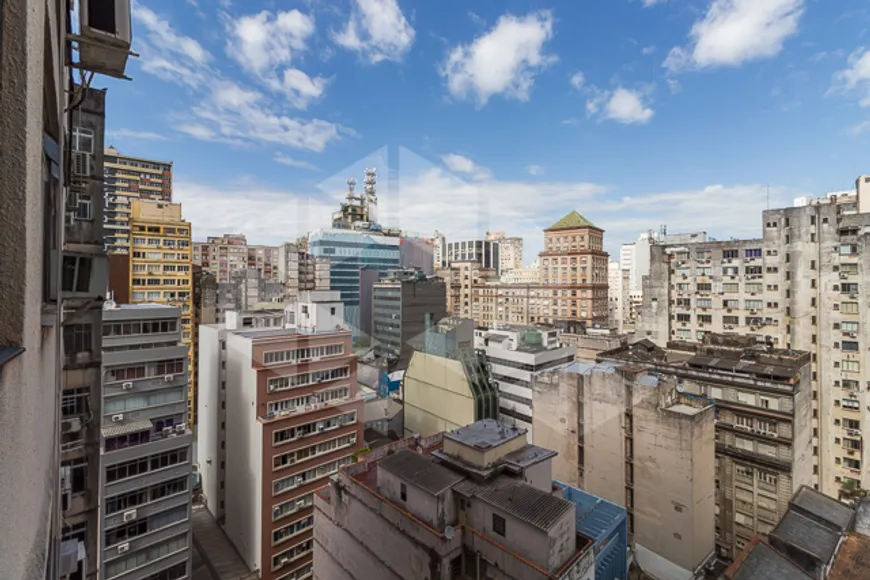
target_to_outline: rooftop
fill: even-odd
[[[830,561],[836,550],[840,537],[840,533],[805,516],[793,510],[788,510],[779,523],[770,534],[771,541],[779,540],[815,557],[824,565]]]
[[[562,490],[562,496],[576,505],[576,531],[599,542],[607,538],[615,525],[620,522],[625,526],[626,510],[622,507],[582,490],[558,482]]]
[[[803,484],[794,495],[790,502],[793,507],[812,517],[817,517],[838,527],[841,531],[845,531],[851,524],[854,512],[848,506]]]
[[[596,227],[594,224],[580,214],[575,210],[573,210],[544,231],[579,228],[584,227]]]
[[[424,456],[408,449],[405,449],[387,456],[379,461],[378,467],[393,474],[433,495],[439,494],[464,479],[464,475],[460,474],[438,464]]]
[[[492,419],[484,419],[469,425],[444,433],[444,437],[462,444],[482,450],[497,446],[521,436],[525,438],[528,430],[505,424]]]
[[[799,567],[777,551],[758,539],[754,539],[747,548],[734,562],[728,570],[725,577],[729,580],[809,580],[811,577],[802,571]]]
[[[475,497],[533,526],[548,532],[566,513],[574,508],[574,503],[563,498],[541,490],[524,482],[505,476],[482,483],[475,483],[467,479],[455,488],[458,493],[471,497]]]
[[[858,580],[867,578],[870,567],[870,538],[860,534],[851,533],[846,535],[838,551],[836,559],[826,580]]]

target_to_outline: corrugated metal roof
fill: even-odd
[[[405,449],[388,456],[378,462],[378,468],[383,469],[412,484],[426,491],[431,494],[436,495],[448,488],[463,480],[464,476],[436,463],[429,459],[413,451]]]
[[[135,421],[118,425],[110,425],[102,428],[101,431],[103,437],[113,437],[141,431],[150,430],[153,428],[153,424],[151,420]]]
[[[496,486],[478,493],[478,498],[533,526],[548,532],[556,522],[575,507],[572,502],[543,491],[523,482],[517,482],[512,485]]]

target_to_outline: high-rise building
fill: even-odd
[[[375,283],[373,287],[372,308],[372,343],[377,357],[387,360],[386,368],[391,372],[407,368],[414,350],[423,347],[425,329],[447,316],[445,283],[439,278],[428,278],[420,271],[390,271],[386,278]]]
[[[202,266],[203,270],[214,275],[219,283],[230,281],[232,276],[235,272],[251,270],[258,272],[265,281],[283,281],[284,273],[279,246],[249,245],[245,236],[241,234],[225,234],[219,237],[209,236],[206,242],[193,242],[193,263]]]
[[[373,268],[384,274],[400,267],[400,238],[381,234],[377,232],[366,232],[347,229],[332,229],[313,232],[309,238],[310,253],[316,258],[329,258],[330,278],[330,289],[341,292],[341,300],[344,304],[345,322],[349,325],[355,337],[360,335],[360,270],[365,267]]]
[[[704,344],[674,341],[665,349],[645,340],[615,351],[601,353],[597,360],[618,362],[668,379],[682,395],[714,403],[717,410],[715,446],[716,507],[716,544],[719,555],[729,559],[735,557],[755,535],[768,533],[788,507],[788,500],[800,485],[812,485],[816,477],[813,461],[814,434],[810,367],[811,353],[757,346],[752,338],[709,335]],[[609,469],[610,455],[593,455],[593,445],[608,454],[607,427],[600,419],[619,415],[624,405],[617,400],[614,408],[588,408],[590,423],[584,423],[584,488],[599,493],[589,477],[591,470]],[[603,487],[613,486],[613,473],[609,473],[600,481]],[[635,510],[645,509],[642,498],[635,496]],[[644,458],[648,453],[636,447],[635,457]],[[635,471],[635,490],[641,481],[640,473]],[[638,461],[634,461],[635,469],[642,468]]]
[[[500,283],[509,285],[516,284],[528,284],[535,285],[540,283],[541,272],[539,260],[535,260],[529,267],[521,266],[518,268],[504,270],[500,277]]]
[[[328,290],[330,286],[330,268],[329,259],[321,257],[317,258],[309,253],[307,244],[285,242],[279,248],[279,267],[283,275],[282,280],[285,291],[285,299],[288,303],[296,300],[302,291],[321,290]]]
[[[623,282],[623,275],[624,271],[619,262],[610,262],[608,265],[608,327],[621,331],[623,327],[623,313],[626,306],[626,301],[623,292],[624,287]],[[626,282],[628,275],[626,271]]]
[[[60,283],[66,321],[63,325],[63,369],[61,403],[61,465],[62,553],[76,552],[77,563],[62,570],[72,578],[93,578],[97,573],[99,562],[98,541],[100,413],[101,377],[101,305],[107,281],[107,260],[102,243],[103,227],[101,196],[102,155],[105,120],[105,91],[79,88],[81,101],[72,116],[72,156],[74,160],[71,176],[69,204],[67,209]]]
[[[196,340],[196,327],[193,323],[193,281],[191,257],[191,224],[182,218],[182,209],[180,204],[135,200],[131,201],[130,229],[129,294],[131,304],[152,303],[178,306],[181,311],[181,337],[189,352],[189,365],[196,369],[196,355],[194,347]],[[190,372],[188,394],[188,415],[193,425],[196,421],[195,395],[196,391],[195,374]]]
[[[436,270],[447,266],[446,259],[446,240],[445,235],[436,230],[433,239],[433,253],[434,267]]]
[[[870,420],[866,385],[870,384],[870,369],[860,352],[870,341],[870,324],[862,291],[870,282],[870,201],[867,197],[870,177],[860,176],[854,190],[829,194],[821,199],[799,198],[794,207],[764,211],[762,239],[652,246],[651,270],[644,296],[639,332],[660,345],[675,338],[699,342],[708,331],[753,336],[758,342],[811,352],[810,378],[813,390],[814,427],[818,430],[818,444],[814,446],[817,483],[821,492],[832,496],[870,487],[870,469],[860,453],[864,446],[863,430]]]
[[[198,452],[203,469],[203,488],[209,510],[223,518],[224,530],[251,570],[259,570],[263,580],[307,577],[312,567],[313,492],[323,486],[339,467],[350,464],[363,443],[363,401],[357,395],[357,360],[351,349],[351,334],[342,328],[343,316],[339,293],[331,291],[302,292],[299,301],[287,307],[285,322],[290,327],[256,326],[261,313],[228,316],[226,326],[204,327],[200,347],[201,396],[199,400],[204,420],[198,429]]]
[[[449,432],[400,440],[366,454],[360,462],[343,468],[327,488],[314,494],[315,578],[416,580],[420,578],[499,578],[505,580],[589,579],[597,577],[626,580],[625,512],[613,505],[597,510],[598,499],[579,490],[566,490],[553,483],[550,462],[555,452],[526,443],[524,430],[485,419]],[[593,523],[577,506],[583,506],[600,518]]]
[[[486,240],[495,241],[499,242],[499,270],[502,275],[511,270],[517,270],[523,268],[523,239],[519,237],[509,237],[503,232],[486,232]]]
[[[501,264],[500,257],[500,246],[498,241],[486,240],[478,240],[480,239],[454,242],[447,242],[446,247],[446,266],[451,267],[455,262],[466,261],[473,261],[478,263],[483,268],[495,270],[496,274],[500,273]]]
[[[434,245],[432,241],[425,239],[408,235],[403,235],[401,239],[399,247],[400,255],[400,267],[404,269],[417,269],[428,275],[434,275]]]
[[[165,202],[172,202],[172,162],[128,156],[111,146],[104,153],[105,199],[105,239],[106,249],[110,254],[130,252],[129,240],[130,224],[132,217],[132,201],[137,200],[147,200]]]
[[[187,411],[188,348],[181,343],[181,310],[177,307],[156,304],[122,305],[107,302],[103,315],[103,373],[102,406],[96,417],[101,424],[99,492],[101,514],[99,531],[100,567],[102,578],[190,578],[192,545],[191,506],[193,439]]]
[[[477,260],[461,260],[453,262],[449,267],[436,271],[436,275],[444,280],[447,294],[447,311],[450,316],[473,319],[477,319],[480,306],[475,299],[475,288],[478,284],[497,281],[498,275],[494,268],[484,268]]]

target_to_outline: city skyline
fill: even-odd
[[[772,3],[708,2],[698,11],[682,2],[621,2],[590,6],[557,6],[537,12],[519,2],[469,13],[454,2],[435,10],[392,2],[312,4],[278,14],[272,6],[229,4],[224,8],[152,0],[134,5],[135,47],[142,56],[130,65],[136,84],[110,83],[116,97],[106,141],[122,149],[176,160],[175,192],[204,236],[219,233],[230,218],[260,232],[255,243],[274,244],[325,224],[326,216],[296,224],[287,214],[318,215],[344,188],[322,190],[324,176],[358,177],[362,170],[347,172],[348,160],[363,159],[382,144],[404,145],[429,163],[423,187],[413,189],[415,174],[407,174],[400,185],[403,198],[427,200],[427,211],[417,218],[415,203],[403,203],[396,214],[404,226],[429,234],[468,192],[496,201],[487,217],[490,226],[525,238],[565,213],[565,207],[551,207],[551,198],[564,196],[609,233],[610,252],[636,233],[666,223],[672,231],[686,229],[707,215],[711,236],[751,236],[742,216],[768,207],[783,207],[795,197],[848,188],[842,176],[861,173],[859,151],[866,142],[866,83],[859,37],[870,16],[857,0],[843,3],[837,13],[803,0],[782,0]],[[489,74],[474,61],[488,45],[505,54]],[[488,226],[472,215],[447,237],[466,237]],[[356,90],[371,83],[378,91]]]

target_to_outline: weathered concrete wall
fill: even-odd
[[[573,486],[579,486],[581,482],[578,467],[578,438],[581,433],[578,421],[580,380],[578,374],[558,370],[539,373],[532,382],[532,405],[535,410],[533,417],[533,429],[537,445],[555,451],[559,454],[552,459],[552,468],[553,478]]]

